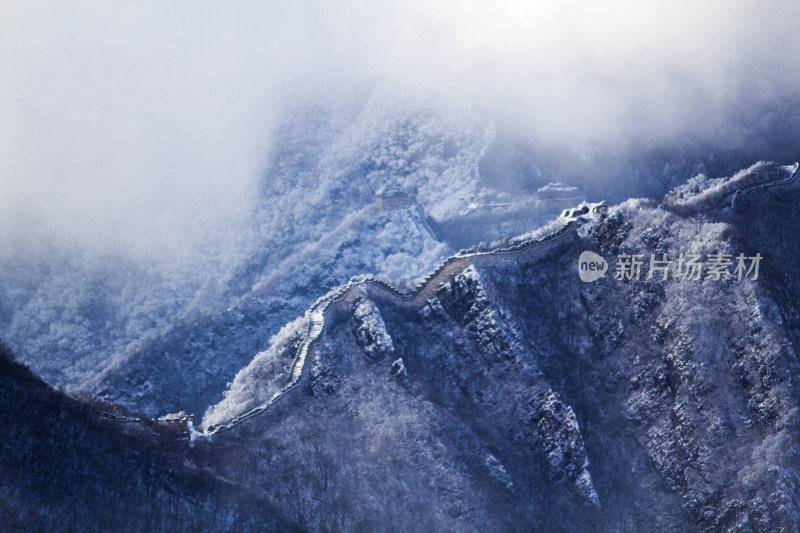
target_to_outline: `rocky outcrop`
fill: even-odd
[[[534,425],[542,446],[547,454],[548,472],[553,482],[561,482],[567,479],[574,484],[578,493],[594,506],[600,507],[600,501],[594,488],[589,470],[589,462],[580,429],[573,409],[562,402],[558,395],[549,389],[542,397],[530,401],[532,410],[530,423]]]
[[[353,317],[355,326],[353,332],[357,343],[369,360],[374,361],[379,361],[391,356],[394,351],[391,337],[388,333],[380,312],[373,302],[367,299],[361,298],[354,305]]]

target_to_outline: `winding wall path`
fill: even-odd
[[[239,415],[227,423],[211,425],[204,433],[192,432],[191,438],[206,437],[231,430],[243,422],[267,410],[300,385],[307,357],[314,344],[320,339],[324,330],[326,314],[332,305],[348,297],[352,290],[364,286],[376,287],[398,301],[407,303],[426,300],[434,296],[443,280],[473,264],[480,266],[490,265],[499,258],[517,255],[541,248],[546,249],[576,230],[584,220],[580,217],[568,219],[566,224],[555,232],[540,239],[530,239],[513,246],[485,251],[462,253],[449,257],[420,282],[413,292],[404,292],[375,277],[356,277],[317,300],[306,313],[308,320],[307,331],[293,360],[291,367],[289,384],[264,404]],[[714,200],[730,198],[732,203],[745,191],[759,187],[769,188],[792,184],[797,179],[799,163],[786,168],[791,174],[784,179],[767,183],[762,176],[740,184],[730,192],[724,192]],[[438,236],[427,223],[421,207],[413,209],[426,230],[438,241]],[[682,211],[690,206],[673,203],[667,198],[663,205],[673,211]],[[108,418],[114,418],[118,421],[142,423],[137,419],[125,419],[103,413]],[[188,433],[185,438],[190,438]]]
[[[796,162],[793,166],[776,166],[763,165],[754,172],[738,179],[734,177],[728,181],[700,192],[694,196],[684,199],[675,197],[676,192],[666,195],[662,204],[664,208],[683,216],[703,211],[722,208],[726,206],[735,207],[738,199],[747,191],[758,188],[768,189],[792,184],[796,180],[800,163]],[[779,170],[789,173],[784,177],[776,178],[774,173]]]
[[[300,385],[307,357],[315,342],[319,340],[325,327],[325,315],[332,305],[348,297],[351,291],[361,286],[373,286],[389,294],[397,300],[406,303],[426,300],[434,295],[441,284],[436,282],[448,278],[454,273],[462,271],[472,264],[497,261],[497,259],[525,253],[536,248],[549,247],[575,231],[581,223],[581,219],[568,220],[564,226],[555,232],[540,239],[530,239],[513,246],[486,251],[457,254],[444,261],[421,282],[414,291],[408,293],[401,291],[385,282],[373,277],[357,277],[317,300],[306,313],[308,320],[308,330],[292,363],[289,383],[284,389],[277,393],[265,404],[237,416],[225,424],[216,424],[209,427],[202,435],[207,437],[230,430],[245,421],[267,410]]]
[[[441,239],[435,230],[433,229],[428,221],[423,208],[421,204],[417,202],[411,209],[411,216],[420,230],[426,232],[437,242],[441,242]]]

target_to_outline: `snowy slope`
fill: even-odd
[[[480,186],[476,169],[494,130],[474,121],[457,119],[449,106],[434,100],[412,104],[380,89],[361,106],[316,105],[296,111],[277,132],[270,162],[259,189],[259,196],[246,228],[237,228],[223,249],[200,250],[198,257],[152,264],[122,255],[111,257],[88,250],[62,250],[54,259],[52,251],[2,258],[4,275],[1,332],[22,359],[53,383],[91,391],[154,415],[177,410],[199,411],[215,400],[240,366],[269,345],[268,339],[329,288],[361,273],[373,273],[401,283],[421,275],[452,251],[421,228],[414,210],[378,211],[373,193],[386,184],[417,191],[417,201],[434,217],[457,216],[458,197],[473,194]]]

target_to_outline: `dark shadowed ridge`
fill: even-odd
[[[10,350],[4,344],[0,346],[0,427],[4,428],[0,446],[0,529],[7,531],[283,531],[299,530],[257,495],[191,464],[170,440],[173,436],[164,428],[158,428],[162,435],[157,437],[144,426],[136,424],[121,425],[103,420],[98,414],[99,410],[120,412],[120,408],[96,401],[72,398],[45,384],[25,366],[15,361]]]

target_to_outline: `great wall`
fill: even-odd
[[[353,290],[361,286],[369,286],[376,287],[402,302],[424,301],[433,296],[441,283],[436,282],[448,278],[455,272],[461,271],[471,264],[478,266],[487,266],[496,258],[514,254],[521,254],[548,245],[552,245],[575,231],[584,220],[583,216],[592,213],[597,213],[607,208],[604,201],[596,204],[583,204],[577,208],[565,211],[560,218],[567,223],[553,233],[540,239],[525,240],[513,246],[493,249],[487,251],[460,253],[452,256],[443,262],[419,283],[415,290],[409,293],[401,291],[381,280],[371,277],[357,277],[317,300],[306,313],[309,322],[308,331],[292,363],[289,385],[275,395],[266,403],[234,418],[227,424],[212,425],[202,435],[209,436],[232,429],[242,422],[263,412],[280,400],[300,385],[307,357],[315,342],[320,338],[325,326],[325,315],[334,304],[347,298]],[[758,175],[749,181],[745,180],[739,181],[730,193],[721,196],[732,196],[731,203],[746,190],[761,186],[770,188],[775,186],[791,184],[796,178],[799,164],[795,163],[792,167],[778,167],[790,173],[787,178],[770,181],[774,174]],[[669,209],[667,196],[664,203]],[[430,230],[432,236],[438,240],[437,236]]]
[[[357,277],[317,300],[306,313],[308,324],[307,332],[292,363],[289,384],[263,405],[252,409],[232,419],[229,423],[213,425],[200,435],[206,437],[230,430],[245,421],[267,410],[300,385],[308,353],[324,331],[326,314],[333,305],[349,297],[354,290],[360,287],[374,287],[406,304],[426,300],[434,295],[440,284],[436,282],[449,278],[452,274],[463,270],[473,263],[483,267],[494,258],[504,257],[510,254],[520,254],[540,249],[546,245],[552,245],[573,233],[582,222],[581,218],[570,219],[554,233],[540,239],[525,240],[513,246],[478,252],[470,252],[454,255],[443,262],[419,283],[416,289],[410,293],[403,292],[383,281],[372,277]]]
[[[352,296],[358,288],[375,288],[404,304],[423,302],[435,295],[443,280],[471,265],[482,267],[496,265],[499,258],[535,252],[544,254],[555,244],[575,232],[580,225],[585,222],[584,215],[598,213],[608,208],[603,201],[596,204],[582,204],[578,208],[566,210],[559,219],[565,223],[557,230],[541,239],[526,239],[512,246],[502,247],[484,251],[460,252],[446,259],[418,284],[413,292],[404,292],[379,279],[369,276],[358,276],[321,297],[304,313],[308,323],[306,333],[291,364],[289,382],[282,390],[276,393],[264,404],[234,417],[228,423],[211,425],[203,432],[195,430],[192,423],[188,422],[184,435],[177,440],[205,438],[231,430],[243,422],[266,411],[300,386],[304,374],[305,362],[314,345],[321,337],[326,325],[326,314],[336,304]],[[672,194],[666,196],[661,206],[680,215],[719,205],[734,205],[737,198],[746,191],[758,187],[770,188],[793,183],[797,176],[799,163],[792,166],[777,167],[789,173],[788,177],[778,178],[771,171],[761,175],[748,174],[739,179],[723,183],[722,190],[707,190],[685,202],[680,201]],[[161,436],[145,425],[140,419],[119,417],[105,413],[99,413],[102,417],[120,422],[142,423],[152,434]],[[438,241],[438,235],[425,222],[426,230]],[[420,218],[425,221],[424,215],[421,211]]]

